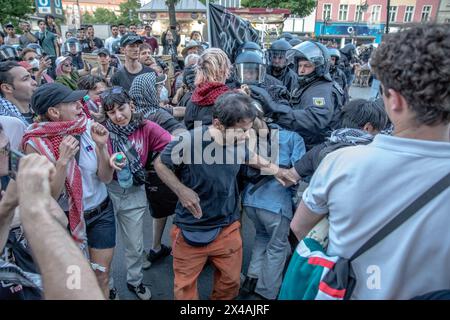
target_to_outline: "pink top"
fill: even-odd
[[[148,120],[144,120],[145,125],[134,132],[128,138],[139,155],[141,160],[142,165],[145,166],[148,159],[149,153],[154,152],[159,152],[163,151],[165,147],[171,140],[171,134],[157,124],[153,122]],[[112,146],[109,140],[108,146],[110,154],[112,154]]]

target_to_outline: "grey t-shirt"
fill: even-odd
[[[209,230],[219,226],[227,226],[240,218],[239,203],[240,199],[237,182],[237,177],[240,167],[250,157],[246,144],[242,144],[230,146],[224,146],[211,139],[207,126],[201,126],[182,134],[175,140],[168,144],[161,154],[161,161],[168,167],[176,171],[181,182],[198,194],[203,215],[200,219],[195,218],[189,210],[184,208],[179,201],[175,210],[176,216],[173,222],[179,227],[190,231],[203,230]]]

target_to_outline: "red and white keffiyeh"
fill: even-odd
[[[80,135],[85,132],[88,119],[84,116],[74,121],[56,122],[46,122],[34,123],[29,126],[22,140],[22,147],[24,150],[28,141],[32,142],[34,147],[43,155],[55,164],[59,157],[59,147],[64,137],[68,135]],[[65,187],[69,197],[69,225],[72,236],[83,250],[87,241],[86,234],[86,228],[84,219],[82,199],[83,195],[81,172],[79,167],[75,159],[68,163],[67,172],[67,176],[65,180]]]

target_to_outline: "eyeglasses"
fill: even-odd
[[[72,64],[63,64],[63,66],[68,67],[72,67]]]

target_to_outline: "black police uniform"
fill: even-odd
[[[268,69],[268,74],[269,74],[278,80],[282,82],[282,83],[287,89],[290,93],[292,93],[294,89],[298,88],[298,77],[296,73],[291,69],[286,66],[278,77],[273,75],[273,71],[271,66],[269,66]]]

